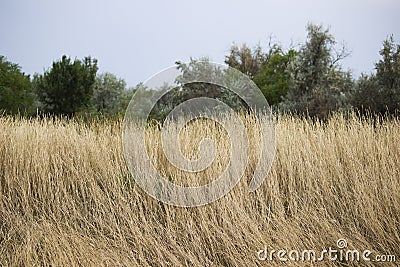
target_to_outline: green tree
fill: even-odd
[[[395,89],[396,93],[400,86],[400,44],[395,45],[394,39],[392,35],[386,39],[383,43],[383,47],[380,52],[382,59],[376,63],[376,75],[378,79],[379,84],[383,86],[384,88],[389,89]]]
[[[236,44],[232,45],[230,52],[225,61],[229,66],[237,69],[243,73],[247,74],[260,89],[270,105],[275,105],[281,102],[288,91],[290,78],[288,67],[290,63],[298,52],[293,49],[289,49],[288,51],[284,51],[280,45],[276,43],[272,43],[271,38],[267,50],[263,51],[262,47],[258,45],[251,49],[244,43],[240,49]]]
[[[335,46],[336,42],[334,37],[330,34],[328,29],[324,29],[322,25],[308,24],[307,29],[308,34],[306,43],[301,48],[298,54],[289,66],[290,80],[289,90],[284,102],[280,105],[283,109],[290,110],[299,113],[307,113],[311,116],[316,116],[322,118],[328,116],[331,111],[349,109],[349,96],[353,87],[353,80],[350,72],[343,71],[339,63],[343,58],[347,57],[349,53],[344,46],[337,51]]]
[[[232,92],[229,88],[233,86],[237,89],[246,85],[236,84],[240,81],[239,77],[236,77],[237,72],[230,72],[229,69],[225,69],[211,64],[208,58],[202,58],[198,60],[191,59],[189,63],[185,64],[177,62],[177,68],[183,73],[177,79],[177,81],[181,86],[180,94],[182,102],[197,97],[207,97],[220,100],[229,106],[233,109],[238,110],[245,107],[245,103],[241,100],[239,96]],[[224,85],[222,87],[216,84],[200,83],[186,83],[186,81],[199,79],[200,76],[200,80],[205,79],[214,81],[216,83]]]
[[[364,111],[367,110],[376,113],[382,114],[387,113],[394,114],[400,110],[400,44],[396,45],[392,35],[383,41],[383,46],[380,52],[381,58],[375,65],[376,73],[369,76],[363,75],[359,80],[352,100],[354,107]]]
[[[400,44],[395,44],[394,40],[393,35],[383,41],[383,47],[380,52],[382,58],[376,65],[376,80],[379,85],[378,89],[385,100],[385,109],[390,113],[394,113],[400,110]]]
[[[236,69],[247,75],[252,79],[260,72],[261,66],[268,60],[268,55],[263,52],[261,46],[259,45],[253,48],[254,49],[249,48],[245,43],[240,48],[235,44],[233,44],[230,49],[230,55],[226,56],[225,63],[231,67]]]
[[[223,102],[235,110],[239,110],[246,107],[244,101],[236,94],[227,88],[238,80],[234,75],[234,74],[210,63],[208,58],[200,58],[199,60],[191,59],[189,63],[176,62],[177,69],[182,73],[176,77],[176,86],[167,84],[156,89],[163,92],[170,90],[161,97],[150,113],[150,118],[163,121],[166,117],[175,107],[184,102],[193,98],[206,97],[219,100]],[[214,84],[199,82],[187,82],[194,80],[211,80],[215,82]],[[193,110],[197,109],[193,106],[192,106]],[[152,87],[149,91],[154,90]],[[221,84],[225,86],[216,85]],[[236,84],[236,86],[241,86]]]
[[[255,84],[259,87],[262,92],[270,105],[275,105],[281,102],[286,95],[288,91],[289,87],[290,76],[288,70],[287,70],[290,63],[293,60],[297,53],[295,50],[291,49],[286,52],[283,51],[281,47],[275,46],[271,51],[267,61],[261,67],[259,73],[255,76],[253,80]]]
[[[91,98],[91,107],[95,109],[95,111],[103,114],[108,115],[122,113],[126,107],[124,102],[124,98],[126,93],[126,83],[122,78],[117,78],[114,74],[106,72],[101,74],[96,77],[93,87],[93,94]]]
[[[385,105],[386,100],[382,94],[381,88],[377,80],[375,75],[368,76],[363,74],[358,80],[355,86],[354,92],[352,96],[352,103],[353,107],[363,113],[370,112],[383,114],[386,110]]]
[[[24,113],[25,114],[32,114],[34,110],[34,95],[32,92],[32,86],[29,75],[25,75],[21,70],[20,66],[11,62],[7,61],[5,57],[0,55],[0,111],[10,114]]]
[[[120,98],[120,105],[123,111],[125,112],[131,100],[137,89],[141,86],[142,86],[142,83],[140,83],[135,86],[136,87],[131,87],[123,91]]]
[[[64,55],[60,61],[53,62],[51,69],[47,71],[42,75],[35,75],[34,82],[35,90],[42,105],[43,112],[58,115],[66,115],[70,117],[75,113],[84,109],[89,105],[93,90],[93,85],[95,81],[96,73],[98,69],[97,64],[97,60],[90,57],[86,57],[81,61],[77,59],[73,61],[68,57]]]

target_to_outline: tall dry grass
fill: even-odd
[[[276,120],[276,157],[271,170],[261,187],[254,193],[247,193],[249,177],[244,177],[230,193],[221,199],[208,205],[194,208],[177,208],[154,200],[137,186],[128,171],[123,157],[120,122],[106,122],[89,125],[63,120],[29,120],[0,117],[0,265],[23,266],[46,265],[61,266],[78,265],[173,266],[263,266],[283,265],[277,259],[265,262],[258,260],[256,253],[266,246],[270,249],[312,249],[316,251],[335,246],[338,238],[346,238],[349,248],[372,250],[374,254],[395,254],[400,258],[400,121],[394,120],[375,125],[372,120],[353,117],[348,120],[337,114],[325,124],[283,115]],[[188,139],[194,142],[184,149],[189,157],[197,157],[190,152],[198,145],[196,138],[203,135],[220,136],[219,148],[226,149],[223,130],[215,126],[211,132],[207,132],[207,125],[200,122],[188,128]],[[150,153],[162,171],[176,173],[154,146],[156,153]],[[216,157],[223,163],[211,166],[217,172],[226,161],[224,152]],[[153,128],[149,140],[157,143],[159,133]],[[294,262],[292,266],[313,266],[313,262]],[[338,265],[342,263],[326,260],[318,265]],[[373,265],[375,262],[361,262],[354,265]],[[203,180],[211,176],[212,172],[203,175]]]

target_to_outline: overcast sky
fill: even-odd
[[[209,56],[215,62],[223,63],[233,41],[239,44],[245,42],[252,47],[258,43],[265,47],[270,35],[285,47],[305,41],[307,22],[318,23],[328,26],[338,42],[345,42],[346,46],[352,51],[352,55],[343,62],[344,67],[351,69],[356,77],[362,72],[369,73],[373,71],[375,62],[379,59],[379,52],[383,40],[390,34],[394,34],[396,42],[400,42],[400,1],[396,0],[298,1],[281,0],[265,1],[248,0],[234,1],[213,0],[193,1],[112,0],[71,0],[67,1],[49,0],[0,0],[0,54],[5,56],[11,61],[19,64],[27,74],[41,73],[64,54],[81,59],[85,56],[90,55],[99,61],[100,72],[108,71],[126,80],[129,86],[133,86],[165,68],[173,65],[176,60],[187,61],[191,57]]]

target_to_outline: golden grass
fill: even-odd
[[[271,249],[312,249],[316,251],[335,246],[338,238],[346,238],[350,248],[371,250],[376,254],[395,254],[400,259],[400,123],[397,119],[374,126],[371,120],[353,117],[347,120],[338,114],[324,124],[288,116],[281,116],[276,121],[276,157],[270,172],[260,188],[254,193],[248,193],[248,177],[244,177],[231,192],[219,200],[208,205],[194,208],[177,208],[154,200],[137,186],[128,171],[123,157],[120,122],[95,123],[89,126],[71,121],[57,120],[29,120],[0,117],[0,265],[24,266],[43,265],[63,266],[76,265],[181,266],[282,266],[278,260],[263,262],[258,260],[256,253],[266,245]],[[162,153],[152,154],[164,172],[178,172],[162,162]],[[198,141],[193,138],[205,134],[204,126],[187,130],[192,132],[193,146],[197,148]],[[222,152],[216,157],[223,163],[211,167],[216,171],[226,160]],[[312,262],[294,262],[292,266],[310,266]],[[149,139],[156,142],[158,131],[153,129]],[[191,154],[190,146],[182,149],[190,157],[197,157],[196,153]],[[320,265],[337,265],[340,263],[326,260]],[[373,265],[375,262],[362,262],[355,265]],[[224,132],[217,127],[213,131]],[[212,176],[208,172],[203,178]],[[221,147],[225,141],[221,138]]]

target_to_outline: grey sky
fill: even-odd
[[[174,64],[176,60],[186,61],[191,57],[209,56],[213,61],[223,63],[224,56],[228,54],[232,41],[240,44],[244,42],[251,46],[259,43],[265,47],[270,34],[284,46],[304,42],[306,35],[305,29],[307,22],[320,23],[331,27],[331,32],[339,42],[343,41],[352,52],[351,57],[342,62],[346,68],[351,68],[356,76],[363,72],[370,73],[378,59],[382,41],[389,35],[393,33],[398,43],[400,39],[400,0],[308,1],[275,0],[271,1],[242,0],[238,1],[220,1],[216,0],[192,1],[175,0],[169,1],[149,1],[93,0],[85,1],[71,0],[67,1],[49,0],[24,1],[20,0],[0,0],[0,55],[4,55],[11,61],[19,64],[26,73],[41,73],[64,54],[79,58],[89,55],[99,60],[100,72],[109,71],[126,80],[129,86],[133,86],[159,71]]]

